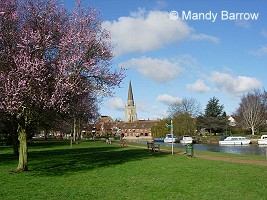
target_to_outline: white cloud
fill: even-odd
[[[201,93],[205,93],[210,91],[210,88],[209,87],[205,85],[204,81],[200,79],[198,79],[195,83],[191,84],[187,84],[187,88],[192,91]]]
[[[125,110],[125,106],[123,102],[120,98],[114,97],[116,98],[111,98],[105,105],[105,107],[112,110],[123,111]]]
[[[205,34],[192,34],[191,36],[190,34],[190,39],[193,40],[206,40],[210,41],[214,43],[219,43],[220,41],[220,39],[214,36],[209,35]]]
[[[180,61],[178,60],[171,61],[171,60],[164,58],[163,59],[147,57],[143,57],[139,58],[133,58],[127,61],[120,64],[120,66],[124,67],[125,68],[131,68],[135,69],[141,74],[146,77],[148,77],[157,82],[162,83],[166,82],[172,79],[173,79],[181,73],[182,73],[182,69],[180,66]]]
[[[211,77],[211,81],[215,83],[218,88],[219,89],[228,93],[231,95],[235,96],[239,96],[242,95],[243,92],[246,92],[250,90],[256,89],[262,86],[262,84],[260,81],[253,77],[249,77],[243,76],[234,77],[229,74],[218,72],[216,71],[212,73]]]
[[[161,10],[166,9],[167,5],[168,5],[166,1],[164,0],[157,0],[156,5],[154,9],[155,10]]]
[[[144,101],[141,101],[137,103],[137,110],[143,112],[149,112],[148,108],[148,104]]]
[[[170,105],[176,102],[181,102],[181,98],[177,97],[173,97],[167,94],[161,94],[163,95],[159,95],[156,99],[156,101],[163,103],[163,104]]]
[[[247,29],[249,29],[251,26],[250,22],[247,20],[235,20],[235,22],[236,26]]]
[[[104,28],[111,32],[111,36],[113,41],[115,45],[115,55],[119,55],[136,52],[145,52],[161,48],[169,44],[178,42],[182,40],[187,37],[190,33],[191,29],[187,24],[180,19],[176,20],[171,20],[169,17],[169,13],[165,11],[152,11],[146,12],[145,10],[139,9],[138,12],[131,13],[131,15],[118,18],[118,20],[114,21],[107,21],[103,23]]]
[[[252,55],[258,56],[262,56],[267,55],[267,45],[266,45],[264,46],[263,46],[259,49],[255,51],[250,51],[249,53]]]
[[[189,54],[185,54],[180,56],[175,60],[178,62],[183,66],[190,67],[196,67],[198,64],[197,60],[190,55]]]
[[[267,38],[267,31],[263,30],[261,33],[262,36],[266,38]]]

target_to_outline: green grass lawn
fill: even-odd
[[[126,147],[121,148],[116,144],[109,145],[102,142],[85,142],[73,145],[71,149],[69,145],[66,141],[59,141],[55,142],[36,142],[29,147],[29,171],[10,175],[9,171],[17,167],[17,159],[12,156],[12,151],[11,147],[0,147],[0,200],[13,199],[56,199],[140,199],[243,199],[267,199],[267,168],[262,166],[239,164],[188,157],[184,155],[173,155],[161,152],[153,154],[145,149]]]

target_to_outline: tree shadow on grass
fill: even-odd
[[[33,170],[35,175],[38,173],[39,175],[50,176],[58,176],[65,175],[69,173],[93,170],[97,168],[114,166],[128,162],[133,161],[150,158],[152,156],[161,157],[167,154],[163,152],[159,152],[153,153],[145,149],[129,148],[123,148],[115,146],[110,146],[106,147],[95,147],[68,149],[64,149],[35,152],[31,152],[29,155],[30,160],[29,163],[29,168]]]
[[[29,148],[39,149],[50,148],[56,147],[69,145],[70,143],[70,141],[68,140],[50,139],[46,140],[33,140],[29,143],[28,144]]]
[[[8,153],[1,154],[0,152],[0,166],[13,164],[14,162],[18,160],[18,157],[13,155],[14,154]]]
[[[69,144],[70,142],[67,140],[46,140],[48,141],[42,140],[37,140],[28,143],[28,148],[32,150],[33,148],[35,152],[36,151],[39,151],[45,149],[50,149],[56,147],[63,147]],[[13,155],[13,151],[12,146],[0,146],[0,165],[9,165],[15,162],[18,162],[18,156]]]

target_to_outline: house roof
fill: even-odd
[[[159,122],[159,120],[137,120],[139,121],[131,122],[119,122],[115,121],[107,122],[109,121],[103,122],[99,122],[96,124],[92,125],[88,125],[88,129],[86,130],[93,130],[94,127],[96,130],[100,130],[102,127],[106,130],[117,129],[149,129],[151,128]]]
[[[139,121],[131,122],[125,122],[123,123],[121,128],[124,129],[149,129],[153,127],[155,124],[156,126],[158,121],[156,120],[137,120]]]

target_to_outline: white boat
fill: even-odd
[[[174,142],[174,143],[178,141],[177,137],[176,136],[171,134],[167,134],[164,139],[165,144],[166,143],[170,143]]]
[[[185,144],[192,144],[193,142],[193,138],[188,135],[184,135],[182,139],[181,141],[180,139],[180,143]]]
[[[219,142],[220,145],[246,145],[251,143],[251,140],[245,137],[238,136],[238,137],[229,136],[225,138],[221,138],[221,140]]]
[[[258,145],[267,145],[267,135],[262,135],[260,139],[258,141]]]

